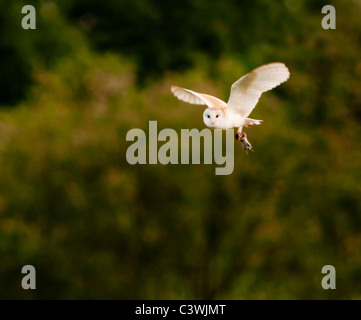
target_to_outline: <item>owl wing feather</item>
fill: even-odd
[[[202,105],[206,105],[210,108],[225,107],[227,106],[226,102],[222,101],[222,100],[210,95],[205,94],[196,92],[191,90],[175,86],[172,86],[171,89],[172,93],[180,100],[191,104]]]
[[[234,110],[246,118],[252,111],[256,105],[262,93],[274,88],[288,79],[290,74],[288,68],[282,63],[277,63],[277,62],[261,66],[250,72],[232,84],[229,101],[228,99],[227,107]]]

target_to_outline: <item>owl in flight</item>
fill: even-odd
[[[248,117],[257,104],[262,93],[272,89],[284,82],[288,79],[290,74],[288,68],[282,63],[271,63],[259,67],[253,70],[238,80],[232,85],[229,99],[227,103],[213,96],[206,94],[196,92],[188,89],[172,86],[171,90],[178,99],[188,103],[200,105],[207,105],[207,109],[203,112],[203,120],[206,126],[212,128],[225,129],[238,128],[235,138],[241,142],[244,149],[254,151],[247,138],[246,133],[243,132],[243,127],[250,127],[261,124],[262,120],[253,119]]]

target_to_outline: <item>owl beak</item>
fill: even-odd
[[[214,125],[214,121],[212,121],[212,125]]]

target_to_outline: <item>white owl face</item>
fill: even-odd
[[[222,110],[213,108],[208,108],[204,111],[203,116],[203,118],[205,125],[212,128],[216,128],[220,126],[220,124],[222,121],[224,116]]]

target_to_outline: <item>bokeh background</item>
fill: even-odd
[[[361,299],[361,291],[361,0],[208,1],[204,0],[165,1],[161,0],[109,0],[13,1],[0,0],[0,299]],[[215,165],[128,165],[125,156],[129,144],[125,138],[129,129],[140,128],[147,132],[149,120],[158,120],[158,129],[204,129],[202,118],[203,108],[182,103],[173,97],[169,89],[174,84],[227,99],[232,82],[257,66],[274,61],[284,62],[290,69],[291,77],[285,84],[263,95],[251,117],[264,120],[263,125],[248,130],[248,136],[256,151],[247,156],[239,144],[235,144],[235,169],[230,176],[214,176]],[[29,263],[37,270],[37,290],[23,290],[21,268]],[[37,30],[23,30],[21,8],[28,3],[36,7]],[[326,3],[336,7],[337,30],[323,30],[321,9]],[[326,264],[334,265],[337,273],[336,290],[323,290],[321,268]]]

